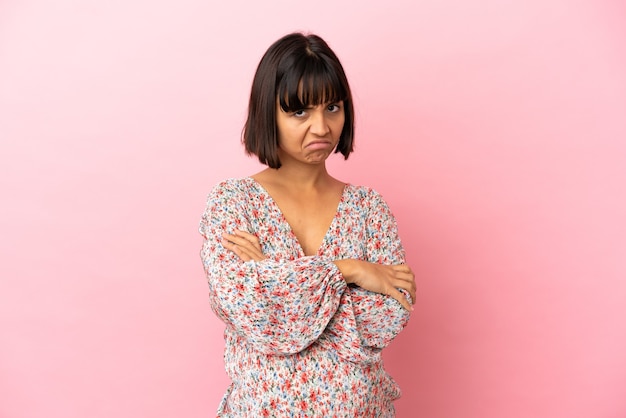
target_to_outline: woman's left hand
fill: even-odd
[[[235,230],[234,234],[222,233],[222,245],[227,249],[235,253],[239,258],[245,262],[252,260],[257,261],[261,261],[267,259],[262,252],[260,243],[257,237],[250,233],[240,230]]]

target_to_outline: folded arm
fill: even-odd
[[[267,353],[294,353],[300,351],[318,339],[335,313],[340,303],[340,299],[347,286],[340,272],[331,260],[320,257],[306,257],[288,261],[278,261],[268,258],[257,261],[253,259],[244,262],[235,252],[226,248],[223,241],[223,233],[232,233],[237,229],[244,230],[250,226],[243,211],[234,209],[241,207],[240,194],[223,183],[214,189],[208,200],[207,208],[200,223],[200,231],[204,238],[201,256],[209,284],[211,305],[214,312],[230,327],[244,337],[260,351]]]
[[[386,281],[387,286],[392,285],[395,289],[377,292],[356,282],[357,287],[350,286],[347,292],[350,296],[357,325],[363,345],[375,348],[384,348],[399,334],[408,322],[415,294],[415,284],[413,272],[406,263],[405,254],[399,235],[396,221],[388,205],[378,193],[372,191],[368,211],[366,227],[366,242],[365,261],[372,263],[379,269],[386,269],[387,276],[392,278]]]

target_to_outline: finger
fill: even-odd
[[[244,239],[254,246],[254,248],[261,252],[261,245],[259,240],[256,235],[240,230],[235,230],[234,233],[237,236]]]
[[[260,243],[256,236],[248,233],[244,231],[236,230],[234,234],[223,234],[223,237],[241,246],[252,246],[260,252],[262,251]]]
[[[411,269],[408,265],[404,264],[397,264],[399,265],[395,265],[391,266],[395,271],[400,272],[412,273]]]
[[[395,299],[406,309],[411,312],[414,310],[410,303],[402,293],[396,289],[392,289],[394,290],[390,291],[389,296],[393,297]]]
[[[394,274],[394,278],[397,279],[411,282],[414,281],[414,274],[411,272],[400,272],[396,271]]]
[[[395,287],[399,287],[404,289],[408,291],[411,295],[412,299],[415,300],[416,286],[415,278],[413,274],[402,273],[398,273],[394,278],[393,282]]]
[[[223,234],[223,238],[237,245],[242,247],[246,246],[250,246],[255,245],[245,238],[241,237],[231,234]]]
[[[223,244],[226,248],[236,253],[242,260],[247,261],[254,259],[256,261],[261,261],[265,259],[265,257],[261,250],[253,246],[250,242],[243,240],[240,244],[224,239]]]
[[[411,270],[410,268],[406,270],[395,270],[394,273],[395,278],[397,278],[408,281],[414,281],[415,279],[415,275]]]
[[[393,284],[395,288],[399,288],[405,290],[409,293],[412,302],[414,303],[416,298],[416,287],[414,282],[401,281],[395,280]]]
[[[238,236],[234,234],[227,233],[223,233],[221,237],[230,241],[238,243],[242,243],[246,241],[245,238]]]
[[[234,231],[234,235],[240,236],[254,244],[259,244],[259,241],[256,235],[249,233],[249,232],[238,229]]]
[[[253,259],[256,261],[260,261],[264,259],[265,259],[265,257],[261,251],[256,248],[254,248],[246,246],[240,246],[239,249],[249,257],[251,258],[249,259]]]
[[[395,287],[399,287],[408,291],[411,296],[413,301],[415,300],[416,290],[416,283],[413,275],[407,275],[409,276],[396,277],[392,280]]]
[[[231,251],[243,261],[245,262],[251,260],[251,258],[246,252],[242,251],[241,247],[233,243],[223,239],[222,244],[226,249]]]
[[[256,244],[256,245],[245,238],[236,236],[231,234],[223,233],[223,240],[232,246],[227,248],[233,251],[237,247],[237,255],[247,254],[246,260],[242,257],[241,257],[244,261],[248,261],[252,259],[256,261],[261,261],[266,258],[261,250],[260,245]]]

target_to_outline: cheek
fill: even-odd
[[[334,131],[338,132],[339,135],[343,130],[343,129],[345,122],[345,117],[338,117],[334,124]]]
[[[289,143],[293,141],[296,134],[294,131],[293,127],[289,127],[288,125],[283,125],[281,126],[277,126],[277,134],[278,146],[281,147],[288,146]]]

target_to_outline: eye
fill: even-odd
[[[331,113],[335,113],[339,111],[342,108],[337,104],[331,104],[327,106],[327,110],[331,112]]]
[[[306,115],[306,111],[303,109],[299,109],[301,110],[297,110],[293,112],[292,111],[292,115],[299,118],[304,117]]]

